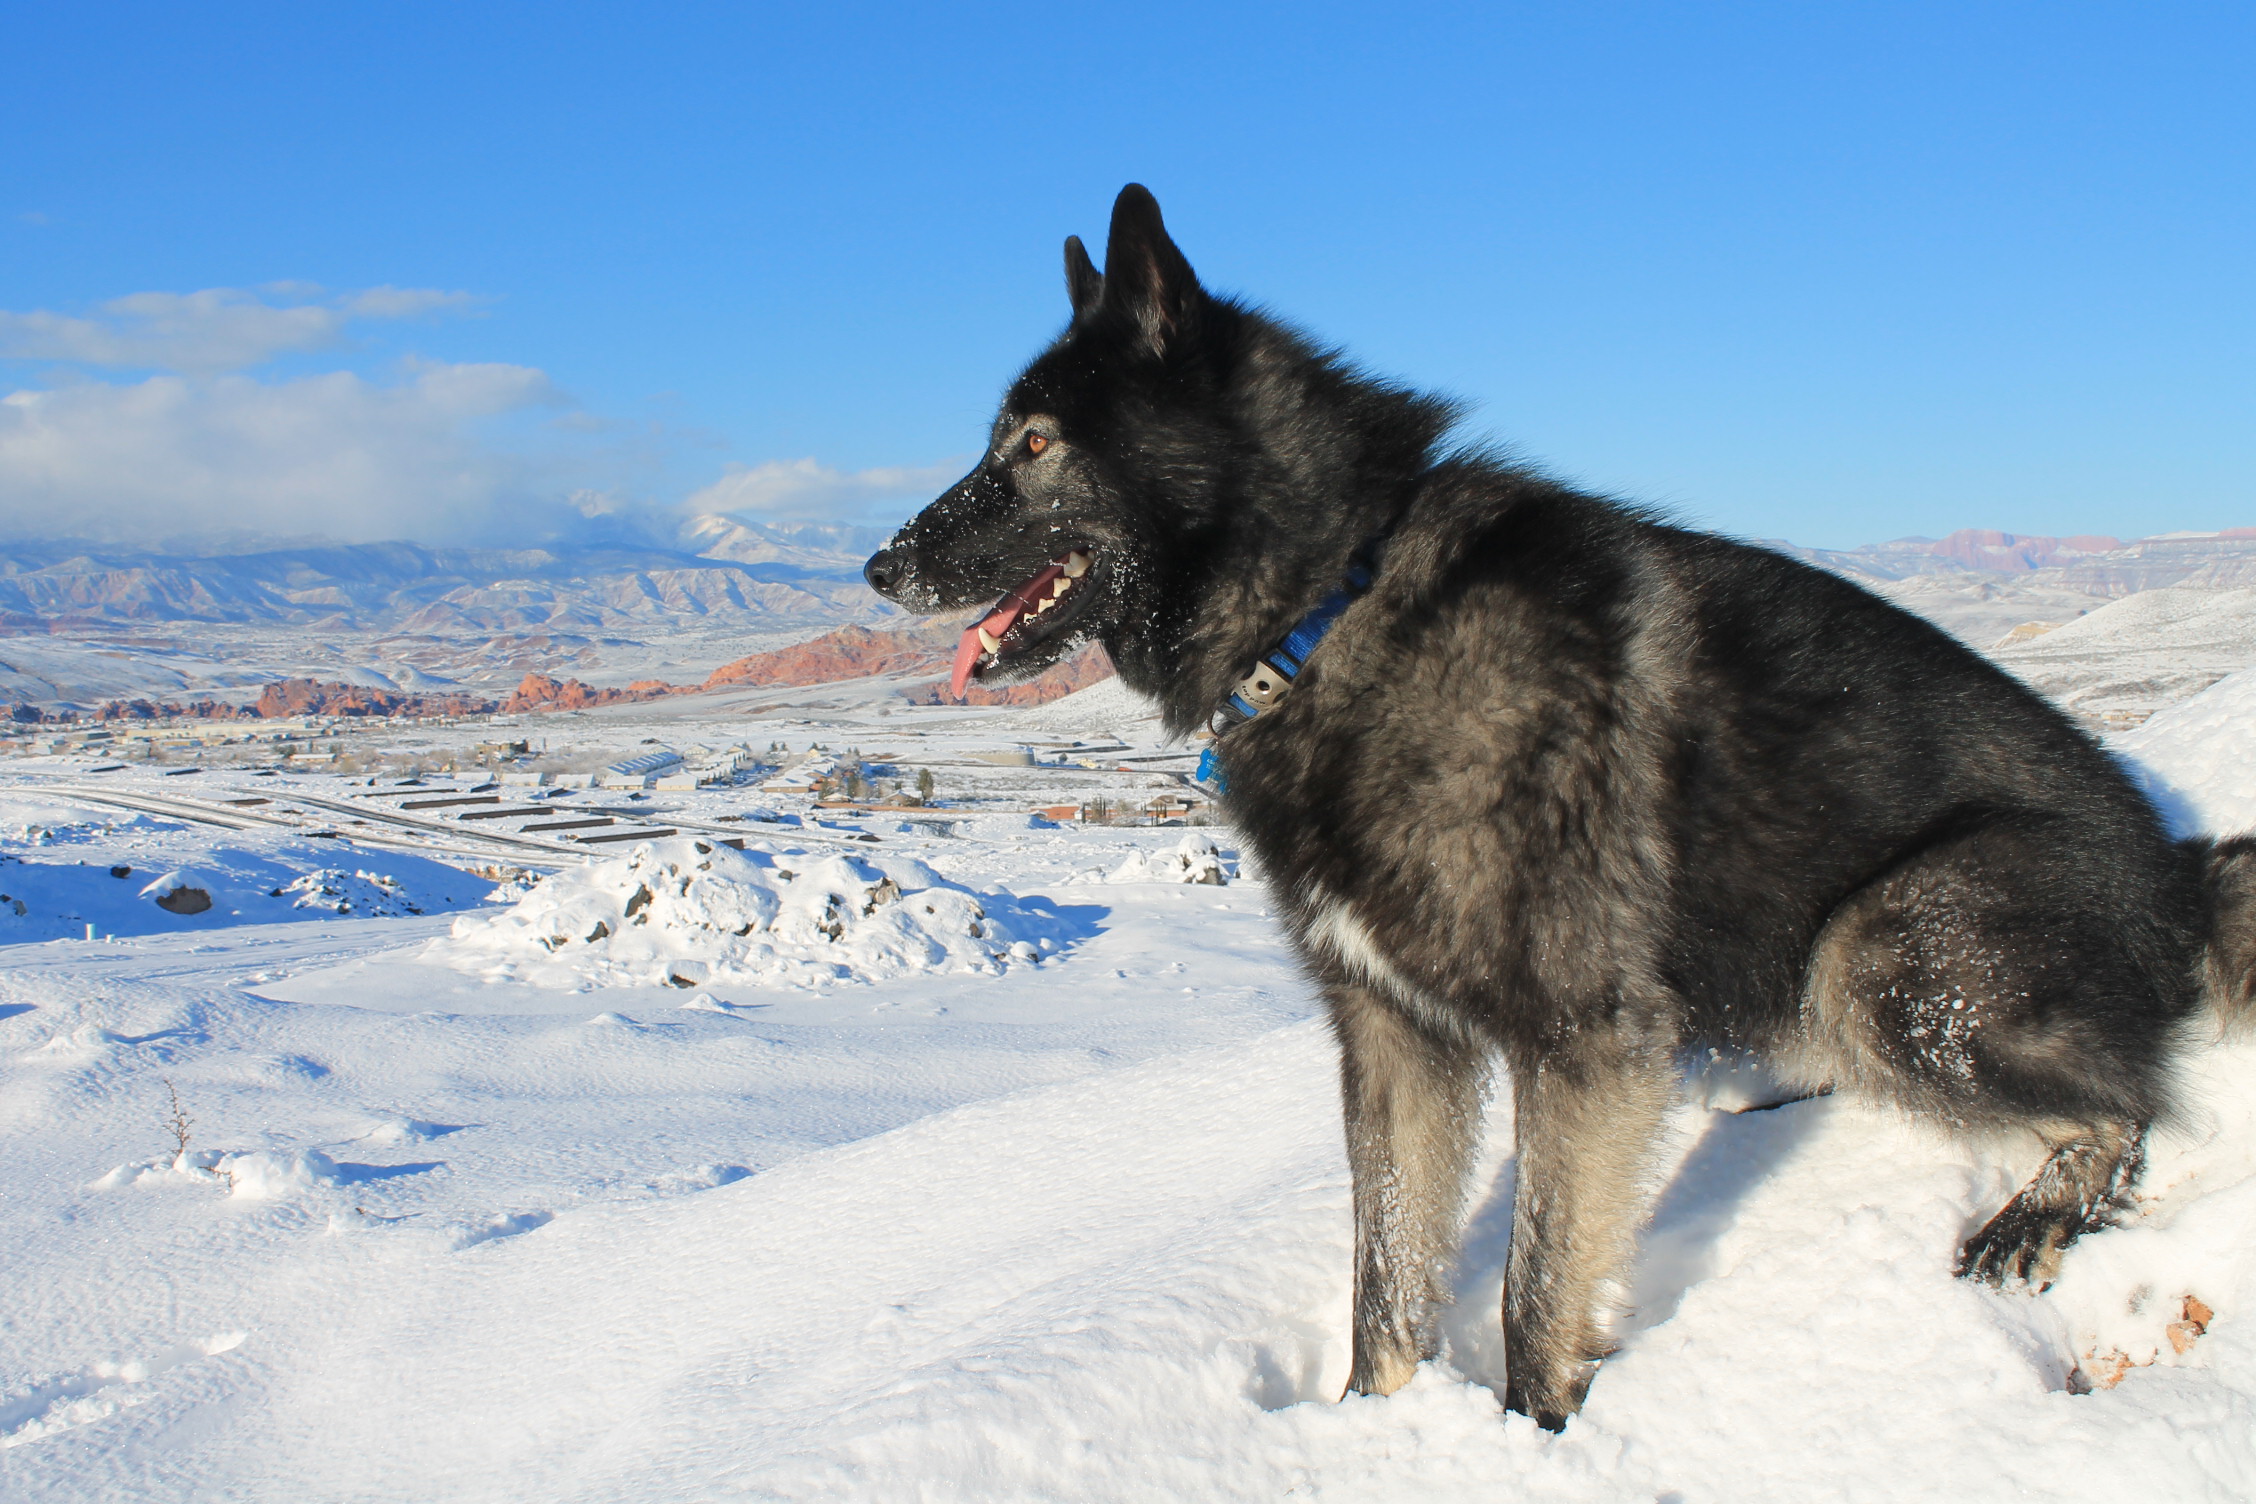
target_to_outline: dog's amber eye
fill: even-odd
[[[1041,434],[1031,432],[1026,436],[1025,445],[1027,452],[1031,455],[1040,455],[1049,445],[1049,440]]]

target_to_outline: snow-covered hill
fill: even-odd
[[[2256,529],[2239,528],[2210,533],[2173,534],[2125,542],[2102,537],[2054,538],[1965,529],[1942,540],[1912,538],[1847,550],[1815,549],[1773,542],[1769,546],[1841,574],[1938,623],[1977,647],[1988,648],[2015,627],[2032,621],[2057,625],[2134,593],[2175,585],[2199,591],[2256,587]]]
[[[2256,588],[2166,586],[2122,597],[2053,628],[1997,645],[1991,656],[2063,705],[2087,717],[2136,716],[2190,699],[2221,679],[2256,662]]]

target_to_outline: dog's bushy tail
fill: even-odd
[[[2227,1034],[2240,1034],[2256,1028],[2256,835],[2196,842],[2202,866],[2202,875],[2210,928],[2202,964],[2204,989],[2208,1004]]]

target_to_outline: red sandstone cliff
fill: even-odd
[[[796,686],[872,677],[947,673],[966,618],[957,615],[886,631],[851,625],[794,646],[747,656],[715,670],[701,688]],[[962,701],[970,705],[1040,705],[1111,676],[1113,670],[1102,649],[1092,645],[1026,682],[992,689],[971,685]],[[957,703],[947,693],[943,679],[903,691],[912,704]]]
[[[347,684],[292,677],[266,685],[252,711],[261,718],[279,718],[300,715],[363,716],[372,717],[486,714],[496,707],[491,699],[468,694],[408,694]]]
[[[498,707],[502,712],[511,714],[538,711],[570,710],[624,703],[635,703],[693,691],[693,687],[672,685],[660,680],[635,680],[624,688],[595,688],[575,679],[560,680],[536,673],[528,673],[514,693]]]
[[[708,689],[735,687],[797,686],[871,677],[947,671],[962,627],[962,622],[945,619],[881,632],[854,624],[789,647],[748,655],[714,670],[702,687]]]
[[[1022,682],[990,689],[976,684],[968,686],[961,703],[976,705],[1034,706],[1049,702],[1112,677],[1115,671],[1102,647],[1092,644],[1034,677]],[[956,703],[941,680],[906,693],[910,703],[934,705]]]

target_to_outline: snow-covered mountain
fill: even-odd
[[[16,544],[0,562],[0,618],[17,627],[117,623],[272,623],[333,629],[418,632],[558,630],[606,631],[691,617],[726,617],[761,626],[868,619],[891,613],[861,586],[860,565],[884,534],[878,529],[828,525],[772,525],[710,515],[690,521],[673,548],[551,545],[521,549],[432,548],[410,543],[308,546],[189,556],[66,544]]]
[[[272,679],[305,676],[384,687],[428,689],[460,684],[504,692],[527,672],[570,675],[600,685],[647,677],[700,679],[717,664],[820,634],[845,623],[884,621],[899,614],[862,584],[860,566],[887,530],[843,524],[762,523],[730,516],[691,518],[667,544],[548,544],[520,549],[435,548],[409,543],[278,546],[189,555],[70,544],[14,544],[0,558],[0,701],[83,706],[125,696],[175,701],[211,693],[234,699]]]

